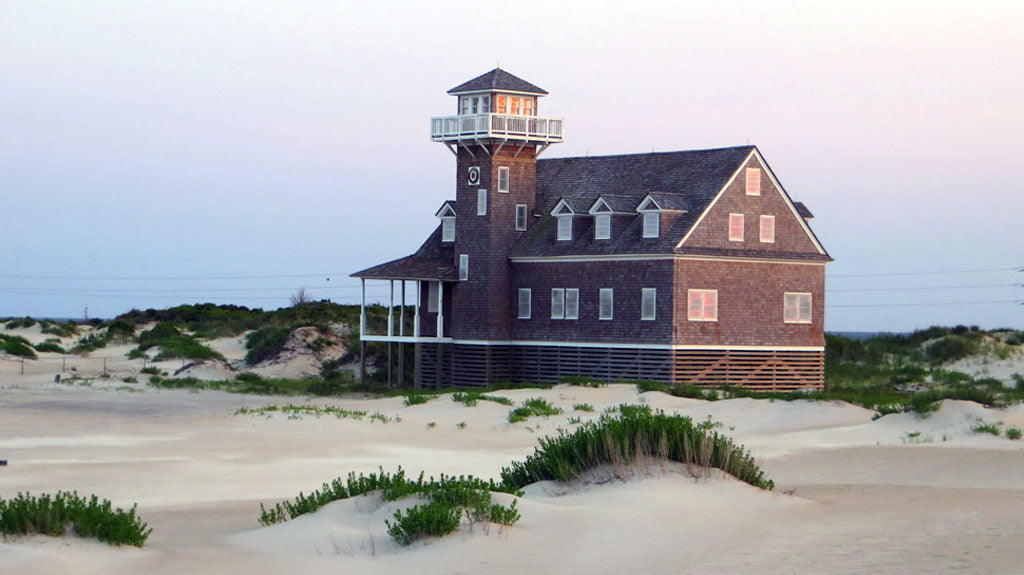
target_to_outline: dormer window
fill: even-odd
[[[441,241],[447,243],[454,242],[455,238],[455,220],[456,216],[452,202],[445,202],[435,215],[441,219]]]
[[[604,239],[610,239],[611,235],[611,214],[598,214],[594,216],[595,218],[595,239],[601,240]]]
[[[645,212],[643,215],[643,225],[642,238],[657,238],[660,234],[660,212]]]
[[[441,219],[442,223],[442,242],[454,242],[455,238],[455,218],[451,217],[445,217]]]
[[[557,239],[561,241],[572,241],[572,215],[561,215],[557,217]]]
[[[556,217],[557,225],[557,239],[560,241],[572,241],[572,218],[575,213],[565,200],[561,199],[551,211],[551,215]]]

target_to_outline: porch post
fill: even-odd
[[[365,342],[364,337],[366,334],[366,316],[365,303],[366,295],[364,278],[360,278],[361,282],[361,297],[360,320],[360,384],[365,384],[366,378]]]
[[[406,302],[406,280],[402,279],[401,282],[401,298],[399,320],[399,335],[404,337],[404,310]],[[398,378],[400,386],[404,385],[405,380],[404,373],[404,343],[399,343],[399,358],[398,369],[399,373]]]
[[[443,337],[444,317],[443,312],[444,290],[442,281],[438,281],[439,286],[438,293],[438,313],[436,326],[437,334],[436,332],[437,339],[441,339]]]
[[[416,298],[414,318],[414,337],[418,338],[421,335],[420,330],[420,306],[422,286],[422,280],[416,280]]]

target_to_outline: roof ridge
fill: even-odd
[[[708,148],[659,152],[651,152],[620,154],[597,155],[577,156],[571,156],[556,158],[550,158],[538,159],[537,162],[548,162],[560,160],[591,159],[601,159],[625,157],[662,156],[677,154],[683,154],[705,152],[713,152],[733,150],[747,149],[751,150],[756,149],[756,145],[750,144],[749,145],[731,146],[715,148]]]

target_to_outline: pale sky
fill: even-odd
[[[540,114],[566,118],[566,139],[543,157],[632,153],[756,144],[793,198],[806,203],[816,216],[811,225],[836,261],[828,266],[826,329],[847,331],[906,330],[938,324],[1024,327],[1024,296],[1024,191],[1017,166],[1024,125],[1023,2],[525,2],[94,2],[0,1],[0,315],[79,316],[110,317],[126,310],[208,301],[276,309],[299,287],[338,302],[357,302],[358,289],[348,273],[413,252],[438,223],[432,213],[455,192],[454,158],[443,146],[429,141],[429,118],[455,111],[448,89],[499,65],[550,92],[540,103]]]

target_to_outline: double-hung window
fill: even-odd
[[[812,294],[799,292],[786,292],[784,295],[784,323],[811,323],[812,319]]]
[[[455,239],[455,218],[446,217],[441,219],[442,223],[442,242],[453,242]]]
[[[718,320],[718,294],[717,290],[691,289],[688,292],[688,321],[708,321],[713,322]]]
[[[594,216],[595,220],[595,239],[610,239],[611,235],[611,214],[598,214]]]
[[[613,288],[601,288],[599,291],[599,320],[613,320],[614,302]]]
[[[498,192],[507,193],[510,189],[510,167],[498,167]]]
[[[656,288],[642,288],[641,293],[641,320],[656,320],[656,296],[657,292]]]
[[[561,241],[572,241],[572,216],[566,215],[557,216],[557,239]]]
[[[469,254],[459,254],[459,262],[458,275],[460,281],[467,281],[469,277]]]
[[[746,174],[745,191],[747,196],[761,196],[761,170],[758,168],[746,168]]]
[[[550,315],[551,319],[564,319],[565,312],[564,308],[565,298],[565,290],[561,288],[553,288],[551,291],[551,313]]]
[[[660,212],[645,212],[643,215],[643,225],[642,238],[657,238],[660,234]]]
[[[478,189],[477,208],[477,216],[483,216],[487,214],[487,189]]]
[[[440,282],[432,281],[428,283],[427,306],[427,313],[438,313],[440,292],[439,286]]]
[[[730,213],[729,216],[729,241],[733,241],[742,242],[744,239],[744,214]]]
[[[528,206],[525,204],[517,204],[515,208],[515,230],[520,231],[524,231],[527,229],[528,217],[528,211],[527,213]]]
[[[775,239],[775,217],[771,215],[761,215],[759,219],[760,221],[760,229],[759,238],[761,243],[774,243]]]
[[[518,308],[517,319],[530,319],[532,310],[532,291],[528,288],[520,288],[518,291]]]

